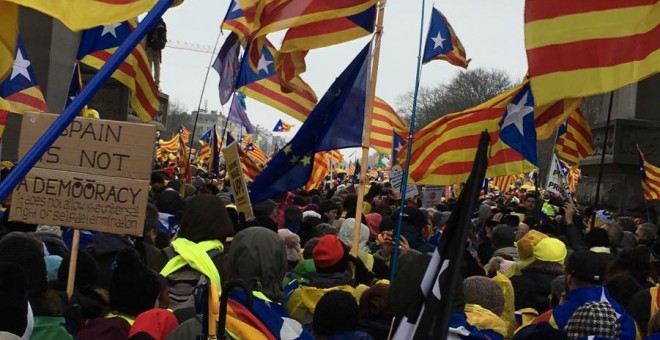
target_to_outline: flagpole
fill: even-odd
[[[386,4],[386,0],[380,0],[378,4],[377,21],[375,28],[373,46],[374,46],[372,64],[367,101],[363,131],[362,142],[362,148],[361,165],[357,197],[357,202],[353,238],[350,254],[356,257],[358,256],[358,246],[360,237],[361,225],[361,221],[363,210],[363,205],[366,177],[366,169],[368,161],[368,156],[370,143],[371,125],[378,71],[380,54],[380,47],[383,30],[384,8]]]
[[[425,0],[422,0],[419,37],[418,56],[415,84],[412,109],[409,126],[410,126],[408,140],[406,158],[401,187],[401,198],[398,218],[395,236],[393,253],[390,264],[390,281],[393,281],[395,276],[398,259],[402,225],[403,221],[403,209],[405,205],[406,196],[412,147],[418,96],[420,83],[422,62],[422,52],[424,20]]]
[[[611,115],[613,103],[613,97],[614,91],[611,91],[609,100],[607,120],[606,123],[604,136],[602,146],[601,157],[596,190],[594,201],[593,210],[594,208],[594,215],[599,203],[600,188],[602,179],[603,172],[603,168],[605,157],[610,124],[611,120]],[[590,226],[590,230],[594,228],[595,224],[595,214],[591,221]]]
[[[647,222],[649,222],[653,223],[655,222],[651,222],[651,216],[650,211],[648,206],[648,202],[644,193],[643,187],[641,192],[644,204],[647,217]],[[644,172],[646,177],[646,170],[644,167],[644,160],[642,160],[640,156],[642,155],[641,149],[640,149],[638,144],[636,144],[636,148],[638,153],[638,159],[639,157],[641,162],[642,161],[640,165],[641,168]],[[641,182],[645,181],[642,177]]]
[[[131,33],[99,71],[68,107],[59,116],[30,149],[5,179],[0,184],[0,202],[6,198],[18,183],[30,170],[84,107],[110,77],[118,67],[135,48],[175,0],[160,0]]]
[[[196,115],[195,114],[195,119],[193,127],[189,144],[189,154],[188,159],[190,160],[191,158],[193,142],[194,142],[196,129],[197,125],[198,119],[200,112],[206,85],[207,83],[209,73],[213,63],[216,49],[220,38],[222,34],[221,29],[217,37],[211,56],[211,57],[204,80],[203,85],[201,92]],[[187,177],[191,179],[191,163],[189,160],[188,169],[188,173]]]

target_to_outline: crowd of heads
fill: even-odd
[[[139,339],[185,339],[206,333],[203,307],[210,303],[199,295],[219,288],[217,293],[229,300],[221,315],[219,335],[242,338],[288,331],[302,338],[339,339],[387,339],[396,329],[417,295],[430,258],[447,228],[469,228],[459,279],[453,299],[450,332],[463,328],[477,339],[577,339],[591,337],[618,339],[660,336],[659,293],[656,283],[660,281],[660,245],[656,222],[552,200],[549,196],[513,191],[484,194],[479,200],[469,225],[459,226],[450,217],[458,202],[449,196],[433,206],[423,207],[418,196],[400,203],[401,196],[387,184],[370,182],[358,219],[356,186],[349,182],[334,181],[312,191],[294,191],[252,205],[252,219],[238,212],[229,183],[207,179],[201,172],[187,185],[165,168],[152,174],[150,198],[142,237],[82,231],[72,294],[67,294],[73,231],[65,226],[36,226],[8,220],[5,210],[0,241],[0,294],[4,305],[0,333],[14,338]],[[399,248],[395,252],[398,221],[401,219]],[[393,260],[398,261],[396,274],[390,272]],[[10,199],[4,207],[11,210]]]

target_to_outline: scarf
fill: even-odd
[[[212,260],[206,252],[217,248],[221,253],[224,249],[223,244],[217,240],[211,240],[195,243],[184,238],[178,238],[171,243],[172,247],[179,254],[170,260],[161,271],[161,275],[166,277],[178,270],[187,265],[198,271],[209,278],[211,284],[216,286],[220,296],[221,288],[220,275],[218,270]]]

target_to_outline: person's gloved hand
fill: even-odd
[[[360,259],[349,255],[349,262],[352,263],[355,270],[355,278],[357,282],[363,284],[367,285],[371,285],[376,279],[375,274],[370,271],[369,270]]]

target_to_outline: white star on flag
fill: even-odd
[[[265,56],[265,55],[262,54],[259,60],[258,65],[258,72],[262,71],[263,70],[267,74],[269,73],[268,66],[274,62],[271,60],[267,60]]]
[[[445,39],[442,37],[440,32],[438,32],[437,36],[430,39],[432,39],[434,43],[434,49],[437,49],[439,45],[442,48],[444,48],[443,44],[446,39]]]
[[[122,25],[119,23],[115,24],[109,25],[104,25],[103,28],[101,35],[102,36],[104,36],[106,34],[110,34],[116,38],[117,38],[116,28]]]
[[[10,79],[11,81],[19,74],[24,76],[27,80],[32,81],[28,72],[28,68],[31,64],[29,60],[27,60],[23,57],[21,49],[18,49],[15,60],[13,64],[12,73]]]
[[[523,120],[526,115],[534,112],[534,108],[531,106],[526,106],[526,104],[529,93],[527,90],[526,92],[516,105],[512,102],[507,105],[507,112],[506,116],[502,125],[502,130],[508,126],[513,124],[519,130],[520,134],[524,136],[524,127]]]

